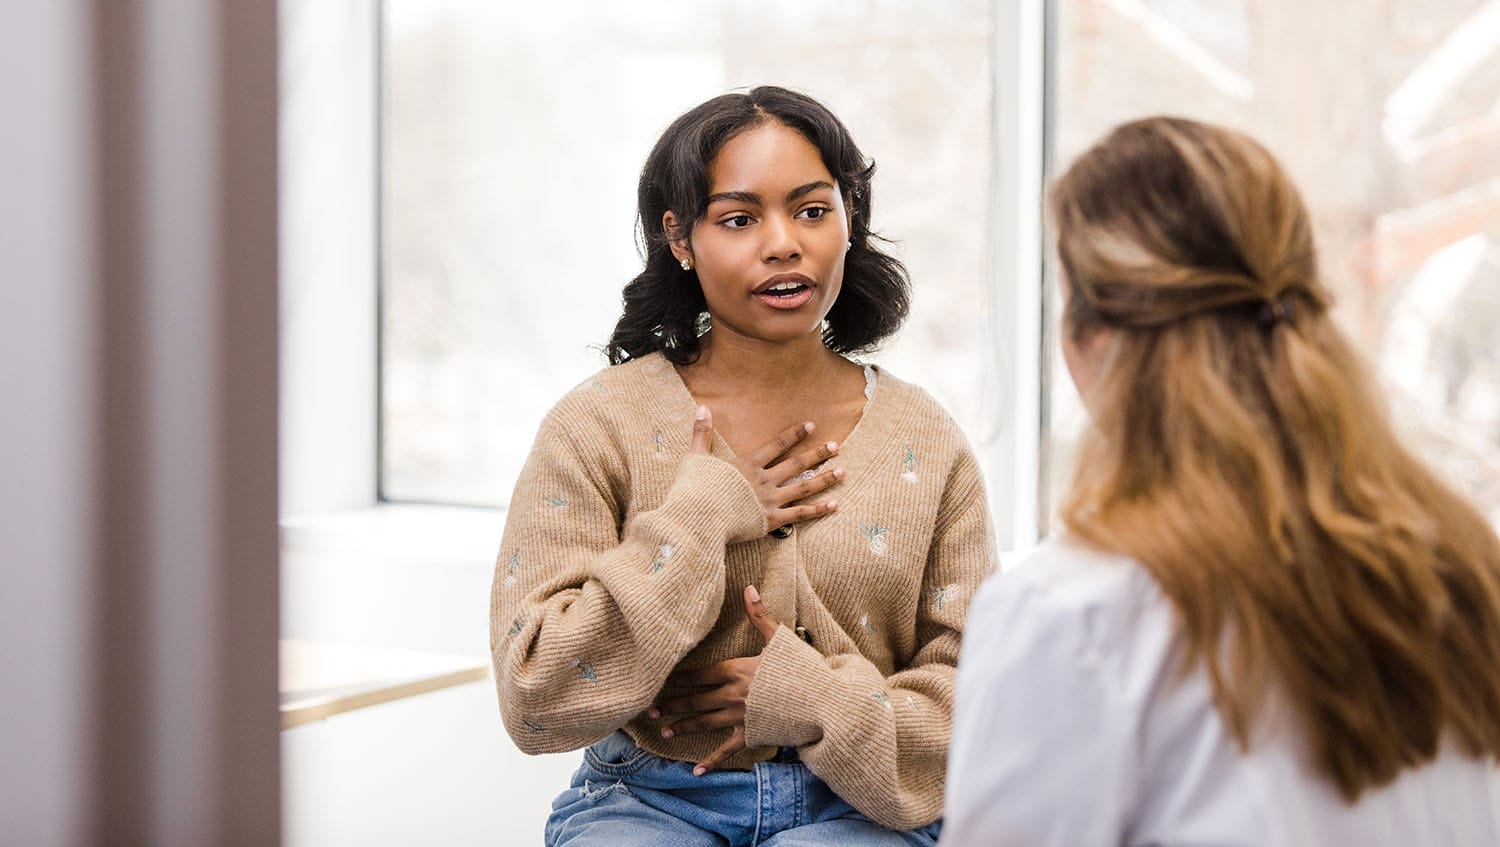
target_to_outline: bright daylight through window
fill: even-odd
[[[558,396],[604,363],[599,351],[618,313],[618,290],[640,267],[632,227],[634,180],[649,143],[673,115],[720,90],[771,80],[803,88],[828,102],[877,160],[876,222],[909,265],[915,283],[913,315],[904,333],[873,360],[933,390],[974,440],[988,471],[997,466],[1010,416],[998,318],[1008,286],[1031,284],[995,271],[996,65],[993,3],[970,0],[944,4],[941,16],[916,0],[869,0],[816,9],[783,0],[754,7],[711,1],[689,21],[666,3],[587,3],[589,13],[459,0],[387,0],[385,27],[384,268],[382,493],[388,499],[503,505],[541,415]],[[1113,124],[1150,113],[1180,114],[1240,126],[1268,144],[1300,184],[1316,219],[1323,272],[1338,299],[1335,315],[1368,354],[1391,395],[1398,423],[1425,453],[1500,522],[1500,351],[1488,329],[1500,321],[1500,10],[1500,0],[1399,0],[1381,5],[1344,0],[1056,0],[1052,8],[1052,160],[1059,169]],[[1066,379],[1053,379],[1045,444],[1047,497],[1062,489],[1082,415]]]
[[[876,230],[892,238],[914,279],[913,313],[902,335],[871,360],[934,392],[969,434],[984,461],[993,465],[1003,408],[996,398],[995,278],[989,253],[994,135],[991,3],[978,0],[945,3],[940,16],[919,0],[873,0],[812,7],[790,0],[744,5],[719,1],[697,4],[691,17],[669,3],[499,4],[466,0],[387,0],[385,23],[385,320],[383,330],[383,495],[389,499],[504,505],[542,415],[558,397],[605,364],[600,351],[619,313],[621,288],[640,268],[633,227],[635,181],[650,145],[670,120],[688,107],[727,89],[769,81],[806,90],[841,115],[879,168],[874,184]]]

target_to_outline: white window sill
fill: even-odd
[[[490,585],[504,521],[503,511],[456,507],[399,504],[370,506],[282,520],[281,524],[282,591],[280,632],[281,638],[399,650],[415,650],[459,656],[488,657],[488,614]]]
[[[284,554],[330,554],[342,559],[373,557],[422,566],[453,566],[492,569],[500,543],[505,514],[503,510],[437,505],[383,504],[284,519],[281,523],[281,547]]]

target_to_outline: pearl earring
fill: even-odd
[[[685,258],[680,261],[681,266],[684,271],[688,271],[692,269],[692,264],[690,259]]]

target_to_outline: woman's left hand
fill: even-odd
[[[718,766],[734,754],[746,748],[744,726],[746,697],[761,660],[758,656],[732,659],[699,669],[675,673],[668,680],[668,684],[718,686],[697,693],[659,700],[648,712],[649,717],[661,720],[663,737],[670,738],[677,734],[733,728],[727,741],[694,766],[694,775],[699,776]],[[769,645],[780,625],[765,607],[755,586],[750,584],[744,591],[745,606],[752,622]]]

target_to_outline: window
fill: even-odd
[[[1337,298],[1335,317],[1375,364],[1400,424],[1414,444],[1500,524],[1500,347],[1492,337],[1500,319],[1500,84],[1500,3],[1493,0],[1403,0],[1380,5],[1348,0],[1057,0],[1055,159],[1061,167],[1118,122],[1149,114],[1174,113],[1235,126],[1265,142],[1289,170],[1313,213],[1323,276]],[[1052,384],[1049,486],[1053,500],[1066,485],[1067,454],[1084,418],[1069,384],[1057,379]],[[1066,373],[1057,359],[1052,372]]]
[[[1500,60],[1500,0],[1394,0],[1374,10],[1352,0],[1004,0],[864,0],[822,5],[770,0],[746,12],[728,2],[512,4],[465,0],[283,0],[283,392],[283,636],[455,653],[485,652],[487,586],[502,519],[494,511],[408,507],[375,509],[374,255],[381,253],[380,489],[384,499],[503,506],[544,410],[600,366],[623,284],[639,269],[632,224],[635,178],[651,143],[677,113],[728,88],[769,81],[805,90],[832,106],[879,165],[875,219],[913,271],[915,309],[905,332],[873,360],[930,389],[954,414],[980,453],[1004,547],[1026,545],[1036,533],[1038,460],[1052,497],[1065,480],[1071,437],[1084,422],[1060,361],[1043,368],[1038,187],[1045,158],[1062,165],[1119,120],[1168,110],[1241,126],[1268,142],[1293,171],[1315,212],[1339,318],[1377,362],[1414,437],[1500,521],[1500,347],[1486,337],[1500,321]],[[359,757],[396,733],[451,726],[454,748],[507,751],[490,693],[478,685],[446,701],[411,701],[417,712],[366,714],[302,736],[287,752],[288,843],[308,832],[384,833],[402,820],[441,820],[443,830],[493,842],[509,831],[535,832],[573,759],[519,763],[521,755],[439,753],[444,767],[424,770]],[[380,232],[375,233],[371,173],[380,173]],[[1050,54],[1043,55],[1043,11],[1052,24]],[[384,88],[376,118],[376,43]],[[1054,117],[1050,143],[1043,145],[1043,115]],[[1044,63],[1055,83],[1043,100]],[[1043,391],[1051,423],[1043,437]]]
[[[670,120],[696,103],[733,88],[769,82],[803,90],[830,105],[877,164],[874,227],[893,239],[915,282],[913,314],[900,337],[872,359],[933,392],[958,419],[990,470],[1006,460],[1011,412],[997,355],[997,323],[1014,311],[991,263],[996,138],[993,4],[984,0],[954,0],[936,14],[922,0],[873,0],[829,5],[777,0],[748,7],[719,0],[686,6],[664,3],[500,4],[467,0],[387,0],[385,6],[384,267],[382,493],[388,499],[504,505],[542,415],[559,396],[605,364],[600,351],[618,318],[620,288],[640,270],[633,225],[636,177],[650,147]]]
[[[488,586],[504,518],[494,510],[411,505],[412,501],[503,506],[543,413],[562,393],[604,365],[600,351],[617,315],[620,288],[639,268],[632,232],[634,181],[651,143],[677,113],[730,87],[770,81],[806,90],[834,107],[882,170],[876,180],[876,222],[909,265],[916,288],[914,312],[901,338],[874,360],[933,391],[960,420],[985,463],[1002,543],[1028,543],[1035,533],[1040,307],[1035,205],[1041,165],[1041,1],[946,3],[940,20],[917,0],[877,0],[810,10],[782,0],[742,13],[726,3],[571,3],[566,9],[450,0],[281,0],[282,54],[282,637],[483,658],[487,650]],[[446,842],[503,842],[514,833],[539,832],[551,799],[577,763],[574,755],[526,758],[505,741],[488,686],[473,684],[293,729],[283,736],[285,840],[290,844],[389,839],[407,823],[439,820]],[[385,748],[420,752],[422,760],[366,754]],[[377,332],[376,275],[383,293]]]

